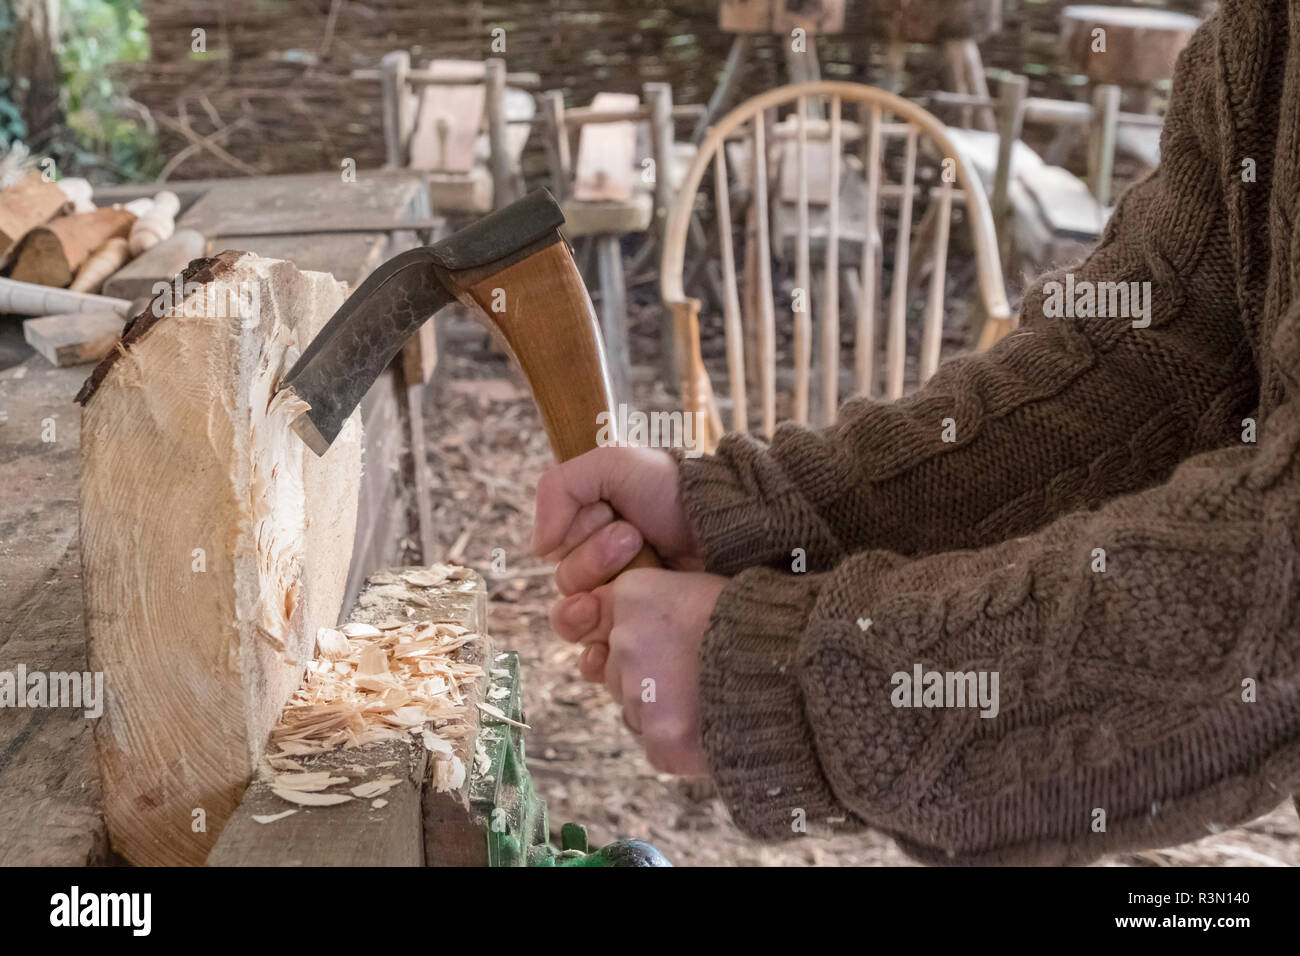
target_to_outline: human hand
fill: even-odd
[[[654,569],[632,569],[592,591],[575,593],[557,604],[552,612],[552,626],[564,640],[587,645],[579,664],[584,680],[603,682],[623,711],[624,723],[640,737],[651,765],[662,771],[682,775],[704,775],[708,770],[700,734],[700,712],[698,691],[700,646],[714,607],[727,579],[715,575]]]
[[[678,465],[667,452],[648,448],[602,447],[550,468],[538,482],[533,550],[536,555],[558,562],[555,579],[562,594],[570,595],[590,590],[610,580],[628,564],[646,542],[653,547],[666,567],[684,570],[700,570],[704,566],[687,521],[679,494]]]

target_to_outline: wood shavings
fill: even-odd
[[[282,812],[273,814],[256,814],[252,815],[252,819],[259,824],[268,824],[298,813],[297,809],[289,809]]]
[[[437,753],[450,756],[452,753],[452,746],[450,742],[439,736],[426,728],[422,733],[422,741],[425,749],[433,753]]]
[[[265,759],[267,763],[272,769],[280,771],[305,771],[305,767],[297,761],[287,757],[272,756]]]
[[[476,740],[475,744],[474,763],[476,772],[481,776],[485,776],[491,767],[491,760],[481,740]]]
[[[350,793],[359,798],[367,798],[376,797],[386,793],[400,782],[396,776],[386,775],[374,780],[364,782],[351,788]]]
[[[464,765],[458,757],[453,756],[448,759],[435,761],[433,772],[433,783],[436,791],[441,792],[459,789],[464,783],[466,774]]]
[[[271,736],[273,758],[282,759],[327,752],[338,747],[354,747],[375,741],[404,738],[431,722],[448,723],[445,732],[453,736],[469,732],[463,688],[484,676],[480,666],[457,660],[457,650],[479,636],[455,624],[418,621],[391,628],[350,624],[332,631],[347,644],[346,652],[332,660],[324,654],[308,663],[305,680],[287,704]],[[276,771],[301,768],[275,767]],[[327,635],[326,645],[335,639]],[[339,653],[345,649],[336,642]]]
[[[317,633],[317,649],[320,656],[327,660],[335,661],[348,657],[351,653],[352,647],[345,633],[334,628],[320,627]]]
[[[502,711],[498,708],[490,704],[482,702],[477,702],[477,706],[480,710],[489,715],[512,726],[518,727],[522,729],[532,729],[529,725],[515,720],[509,717]]]
[[[511,693],[511,689],[508,687],[495,687],[490,690],[488,695],[491,700],[501,700],[509,697]]]
[[[348,782],[349,777],[333,776],[327,771],[281,774],[275,778],[275,785],[280,788],[307,792],[322,791],[335,784]]]
[[[337,805],[355,799],[349,794],[308,792],[272,786],[271,790],[274,794],[287,801],[307,806],[328,806]]]
[[[380,809],[388,805],[388,800],[381,798],[373,800],[370,806],[374,809]]]

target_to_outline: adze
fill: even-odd
[[[530,385],[557,461],[566,461],[596,447],[598,413],[609,412],[611,427],[615,421],[611,384],[601,336],[590,298],[565,240],[558,231],[565,218],[548,191],[540,189],[435,244],[404,252],[376,269],[343,304],[303,353],[282,382],[310,407],[294,421],[293,428],[317,456],[325,453],[368,389],[413,334],[442,307],[458,299],[482,318],[522,369]],[[627,567],[660,567],[658,557],[647,544]]]

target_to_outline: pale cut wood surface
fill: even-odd
[[[289,264],[230,252],[185,275],[200,290],[184,301],[185,317],[138,318],[120,348],[95,371],[99,388],[83,390],[81,538],[91,662],[112,689],[95,734],[113,848],[137,865],[202,863],[220,827],[233,811],[282,705],[298,682],[319,626],[337,621],[352,549],[360,471],[360,425],[355,418],[325,456],[317,459],[289,430],[289,412],[269,405],[277,378],[342,302],[343,286],[321,273],[302,273]],[[255,290],[259,306],[241,317],[235,309],[205,303],[207,291]],[[196,809],[207,815],[204,833],[191,828]]]
[[[743,331],[732,232],[732,221],[727,179],[726,150],[718,150],[715,154],[715,198],[717,206],[718,227],[724,288],[724,314],[728,369],[733,407],[732,428],[738,431],[746,431],[748,427]],[[686,343],[679,338],[679,347]]]
[[[249,786],[206,861],[208,866],[418,866],[443,862],[487,862],[467,859],[477,850],[486,855],[486,821],[473,819],[468,796],[477,718],[475,702],[484,699],[492,651],[487,632],[485,583],[477,574],[469,579],[429,588],[409,586],[409,599],[393,594],[393,586],[368,586],[347,620],[372,624],[394,620],[454,623],[482,636],[459,649],[459,660],[484,666],[485,675],[470,686],[464,685],[464,729],[451,738],[453,753],[467,769],[462,787],[440,793],[430,782],[431,760],[419,738],[383,741],[298,759],[307,772],[325,771],[348,779],[349,786],[390,775],[400,781],[382,796],[383,805],[376,807],[372,799],[360,798],[329,807],[302,807],[284,800],[271,791],[273,780],[264,769]],[[273,815],[295,809],[294,814],[267,824],[254,818]],[[425,814],[437,821],[426,834]],[[347,792],[341,784],[330,789]]]

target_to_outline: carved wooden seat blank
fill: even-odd
[[[942,340],[946,269],[953,201],[961,195],[974,251],[979,295],[986,320],[976,339],[984,349],[1007,333],[1015,323],[1006,299],[992,216],[980,181],[937,118],[909,101],[873,87],[847,82],[812,82],[777,89],[748,100],[711,128],[670,209],[662,266],[661,293],[673,316],[675,351],[685,411],[704,415],[705,447],[713,447],[724,426],[701,353],[698,300],[686,296],[683,277],[687,230],[704,178],[711,171],[723,284],[723,315],[731,408],[730,430],[749,430],[751,420],[746,379],[757,384],[758,407],[753,418],[769,436],[777,421],[777,316],[773,274],[772,215],[782,200],[778,181],[790,171],[772,168],[782,157],[795,163],[794,287],[785,320],[791,325],[794,371],[789,418],[800,423],[833,421],[840,400],[841,338],[840,273],[846,248],[856,253],[862,278],[853,311],[853,391],[871,396],[879,391],[875,377],[879,338],[884,338],[884,396],[894,400],[904,394],[910,285],[915,285],[918,261],[927,258],[930,272],[920,340],[918,379],[925,382],[937,368]],[[929,199],[928,229],[913,235],[917,196]],[[879,236],[890,237],[892,268],[887,287],[879,253]],[[744,222],[742,254],[733,247],[733,226]],[[861,189],[844,187],[848,167],[864,181]],[[822,282],[813,282],[815,233],[823,235],[816,245]],[[830,166],[821,176],[812,173],[814,155]],[[818,355],[813,359],[814,313],[819,317]],[[812,395],[814,360],[818,366],[820,395]],[[926,188],[921,163],[929,164],[933,188]],[[809,118],[810,107],[822,106],[826,119]],[[735,157],[743,155],[751,168],[736,169]],[[858,243],[844,244],[845,233],[858,233]],[[738,285],[738,263],[743,264],[743,291]],[[848,140],[856,141],[850,156],[843,155]],[[780,146],[792,134],[794,149]],[[886,331],[876,335],[881,317]]]

